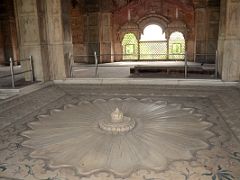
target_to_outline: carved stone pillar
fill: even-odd
[[[85,26],[84,25],[84,6],[82,1],[81,4],[78,4],[73,7],[72,6],[71,15],[71,21],[72,35],[73,51],[73,55],[76,56],[87,56],[87,50],[86,45],[84,40],[86,35],[84,31]],[[85,57],[81,59],[80,62],[87,62],[87,58]]]
[[[85,27],[86,41],[87,45],[88,59],[88,63],[94,64],[95,61],[93,56],[95,51],[96,52],[98,56],[100,53],[100,48],[99,31],[100,30],[99,27],[100,22],[99,19],[100,17],[99,12],[90,12],[92,13],[88,13],[86,17],[85,15]]]
[[[31,55],[33,58],[35,73],[36,80],[41,81],[45,81],[50,79],[49,71],[48,54],[47,38],[46,23],[44,3],[46,1],[34,0],[15,0],[16,18],[18,25],[19,32],[18,36],[19,40],[20,58],[25,58]],[[26,77],[27,79],[30,77]]]
[[[100,29],[100,53],[101,55],[100,62],[104,63],[111,62],[111,51],[112,33],[112,22],[111,24],[112,18],[112,14],[110,13],[101,13],[100,17],[101,15],[100,22],[101,22]]]
[[[222,73],[223,54],[224,50],[225,31],[226,25],[226,1],[228,0],[221,0],[220,11],[220,16],[219,27],[218,44],[218,55],[217,53],[218,57],[217,57],[218,59],[218,74],[221,75]]]
[[[112,35],[111,31],[112,27],[111,23],[112,17],[111,13],[103,12],[92,12],[94,13],[89,13],[86,17],[87,26],[86,30],[88,47],[88,54],[89,58],[88,62],[90,63],[94,63],[94,52],[96,52],[98,56],[98,59],[100,63],[111,62],[111,47]]]
[[[195,54],[195,61],[200,62],[204,62],[206,61],[204,53],[205,55],[206,51],[206,41],[207,27],[207,11],[203,4],[199,4],[195,5],[195,44],[196,42],[195,49],[196,47]]]
[[[49,56],[50,78],[53,79],[63,79],[67,77],[68,77],[68,59],[69,53],[72,54],[72,47],[71,24],[71,20],[70,15],[71,5],[69,0],[46,0],[47,14],[47,20],[48,24],[47,28],[48,36],[48,48]]]
[[[195,2],[195,36],[196,50],[195,50],[197,55],[196,57],[196,61],[208,63],[215,63],[215,53],[217,49],[218,40],[219,20],[219,5],[216,1],[212,3],[212,2],[204,0],[205,1],[201,1]]]
[[[4,56],[4,50],[3,37],[1,29],[1,24],[0,26],[0,64],[4,64],[5,62],[5,57],[4,59],[5,54]]]
[[[97,54],[99,63],[111,62],[112,36],[112,1],[110,0],[98,1],[100,0],[94,0],[90,1],[85,1],[85,10],[86,10],[84,22],[85,22],[85,32],[86,36],[85,41],[87,45],[87,50],[89,58],[88,59],[88,63],[94,63],[95,61],[93,56],[95,51]]]
[[[10,30],[9,37],[10,35],[11,43],[9,44],[9,48],[13,49],[12,50],[12,56],[15,60],[19,60],[19,51],[18,46],[17,35],[17,31],[15,18],[11,17],[10,17],[8,21],[8,23]]]
[[[16,34],[16,28],[15,24],[14,19],[9,17],[5,17],[5,18],[1,20],[1,26],[3,46],[4,55],[5,63],[8,62],[10,57],[17,59],[17,56],[16,49],[13,48],[17,48],[17,44],[16,37],[17,39],[15,32]]]
[[[25,58],[31,55],[33,56],[34,66],[36,79],[40,81],[46,81],[50,79],[63,79],[67,77],[67,72],[66,65],[69,52],[72,53],[72,48],[70,30],[70,19],[69,15],[70,5],[70,1],[66,0],[50,0],[52,1],[44,0],[15,0],[17,19],[19,30],[20,54],[21,58]]]
[[[239,60],[240,54],[240,50],[239,52],[240,46],[240,35],[239,31],[240,27],[240,0],[227,0],[226,3],[226,9],[225,14],[221,14],[221,16],[226,16],[226,20],[224,28],[225,33],[223,49],[222,70],[222,79],[226,81],[239,81],[240,79],[240,58]]]
[[[8,1],[7,0],[3,0],[1,3],[0,10],[0,37],[0,44],[1,42],[0,49],[0,54],[1,52],[0,59],[0,63],[3,64],[7,64],[9,61],[10,56],[16,60],[18,59],[18,51],[17,36],[16,21],[15,23],[14,8],[13,2],[12,0]]]

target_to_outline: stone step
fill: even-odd
[[[0,100],[4,100],[15,96],[19,94],[20,90],[19,92],[19,89],[0,89]]]
[[[136,73],[154,73],[154,72],[166,74],[179,73],[184,73],[185,71],[185,67],[183,66],[146,66],[143,65],[139,66],[135,66],[132,68],[130,68],[130,72],[131,74]],[[214,67],[195,66],[189,66],[187,67],[187,71],[188,73],[199,74],[214,74],[215,72],[215,71]]]

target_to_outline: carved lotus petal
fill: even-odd
[[[198,150],[208,148],[207,139],[213,135],[208,129],[212,124],[205,121],[202,115],[196,113],[194,109],[182,107],[180,104],[169,104],[163,101],[154,101],[147,99],[140,100],[133,98],[123,99],[115,98],[107,101],[103,99],[92,102],[84,102],[80,103],[76,106],[69,106],[61,111],[55,111],[48,116],[42,116],[37,122],[33,122],[28,125],[32,130],[24,132],[23,135],[30,138],[23,143],[24,146],[34,149],[30,156],[33,158],[41,158],[50,160],[48,165],[53,168],[62,167],[74,167],[81,174],[87,175],[97,171],[110,171],[115,174],[122,176],[126,176],[139,169],[164,170],[169,162],[179,160],[189,160],[193,158],[193,153]],[[118,108],[125,116],[135,120],[134,128],[122,133],[112,134],[99,127],[99,122],[111,118],[111,114]]]

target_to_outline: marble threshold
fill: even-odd
[[[137,78],[139,79],[131,78],[68,78],[64,80],[53,80],[54,84],[83,84],[110,85],[115,85],[113,84],[119,85],[123,84],[124,85],[180,85],[199,86],[240,86],[240,82],[229,82],[223,81],[219,79],[172,79],[164,78],[166,79],[146,78]]]

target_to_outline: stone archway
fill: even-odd
[[[164,33],[166,29],[169,22],[169,20],[163,16],[156,14],[149,14],[141,18],[137,21],[137,23],[139,26],[140,32],[143,33],[144,28],[151,24],[155,24],[160,26],[163,30]]]
[[[187,26],[183,21],[179,20],[175,20],[175,21],[170,22],[167,27],[166,30],[166,35],[167,39],[169,39],[171,34],[175,32],[181,32],[183,35],[185,40],[189,39],[188,38],[188,30]]]
[[[139,50],[140,56],[139,54],[139,59],[144,60],[160,60],[167,59],[167,55],[168,49],[167,41],[162,27],[156,24],[148,24],[144,29],[142,35],[141,33],[141,38],[139,42]]]
[[[169,48],[168,46],[169,51],[168,49],[169,55],[168,53],[168,58],[171,59],[177,60],[184,59],[185,55],[185,43],[186,45],[185,41],[184,34],[178,31],[174,31],[176,32],[172,32],[170,35],[168,42]]]
[[[138,41],[139,41],[140,37],[140,33],[141,35],[140,31],[139,26],[137,23],[129,21],[130,22],[128,22],[121,27],[119,31],[119,39],[121,43],[123,39],[124,38],[125,34],[130,33],[134,34]]]
[[[124,37],[121,43],[122,43],[122,46],[123,60],[137,60],[139,56],[138,57],[139,51],[139,42],[136,37],[134,33],[126,33],[124,36]]]

